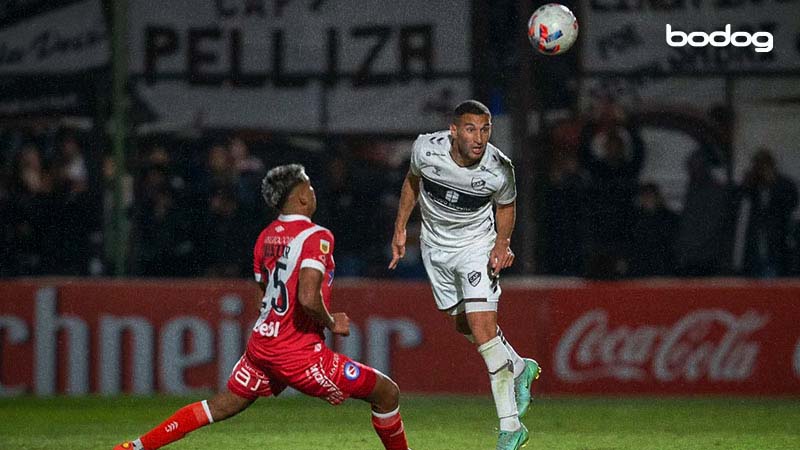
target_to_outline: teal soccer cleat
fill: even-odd
[[[533,381],[539,378],[541,372],[541,368],[535,360],[527,358],[522,358],[526,365],[523,371],[515,380],[515,399],[519,418],[523,418],[527,412],[531,401],[531,385]]]
[[[529,439],[529,432],[523,423],[518,431],[500,431],[497,444],[496,450],[517,450],[526,445]]]

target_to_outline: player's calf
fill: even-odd
[[[395,382],[381,373],[376,371],[377,381],[372,393],[366,400],[372,404],[372,424],[386,450],[408,450],[408,444],[403,422],[399,410],[399,388]]]

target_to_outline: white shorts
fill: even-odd
[[[501,293],[498,277],[493,278],[489,277],[489,254],[494,244],[482,244],[455,250],[446,250],[421,243],[421,249],[422,259],[431,285],[437,308],[452,315],[458,314],[465,311],[464,299],[486,299],[490,304],[488,309],[495,310]]]

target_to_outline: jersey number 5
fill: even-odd
[[[286,266],[285,262],[277,261],[275,269],[272,278],[272,284],[270,287],[272,310],[281,315],[285,314],[288,308],[288,297],[286,285],[284,279]]]

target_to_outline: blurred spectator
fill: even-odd
[[[24,145],[16,156],[12,169],[12,190],[16,193],[25,196],[33,196],[40,193],[51,192],[53,188],[50,173],[45,166],[41,151],[35,144],[29,143]]]
[[[69,275],[88,275],[92,248],[89,237],[100,229],[100,206],[97,199],[90,190],[90,186],[94,186],[94,180],[90,180],[90,170],[84,150],[77,137],[71,134],[66,134],[61,141],[56,159],[56,172],[60,197],[62,205],[59,230],[61,235],[61,251],[58,273]]]
[[[89,191],[89,172],[85,155],[82,147],[75,136],[71,134],[67,134],[62,140],[57,157],[57,161],[56,165],[58,180],[65,192],[72,194],[79,194]]]
[[[104,233],[113,229],[116,224],[114,215],[115,189],[115,185],[118,174],[118,169],[114,157],[109,154],[104,156],[102,168],[102,178],[103,182],[101,195],[102,203],[102,229]],[[130,218],[132,214],[132,210],[134,199],[133,184],[133,179],[129,173],[123,173],[121,181],[121,207],[126,218]],[[103,248],[101,262],[103,267],[98,271],[106,274],[115,273],[114,263],[113,246],[111,240],[114,236],[105,236],[105,233],[102,240]],[[129,230],[113,230],[116,232],[122,232],[126,237]]]
[[[235,200],[238,204],[241,232],[244,238],[244,249],[252,246],[266,222],[268,210],[261,196],[261,182],[266,172],[265,166],[262,160],[251,153],[248,143],[239,136],[234,136],[229,143],[229,150],[235,175]],[[243,276],[250,276],[249,269],[244,271]]]
[[[219,189],[227,189],[236,185],[236,172],[233,163],[233,159],[228,148],[221,144],[213,144],[208,151],[205,168],[205,173],[203,178],[199,180],[201,191],[204,195],[207,200],[213,193]]]
[[[584,253],[588,179],[579,169],[577,158],[556,153],[556,157],[551,165],[548,176],[542,191],[542,202],[539,210],[540,224],[540,265],[542,273],[554,275],[577,276],[583,275],[585,269],[583,257]]]
[[[137,233],[136,237],[137,245],[135,268],[135,275],[156,277],[183,276],[197,274],[197,261],[193,258],[194,244],[188,237],[189,233],[185,230],[189,223],[182,214],[180,209],[175,206],[174,194],[168,186],[162,185],[153,188],[145,202],[139,209],[137,217],[135,218]]]
[[[679,216],[667,207],[658,185],[651,183],[645,183],[639,189],[637,203],[632,232],[632,242],[630,256],[630,272],[632,276],[662,276],[673,275],[674,269],[673,247],[679,220]]]
[[[359,276],[365,272],[365,263],[360,250],[360,238],[353,219],[358,212],[354,207],[356,192],[350,174],[350,167],[351,161],[344,155],[343,150],[338,152],[328,165],[328,188],[320,194],[324,197],[326,208],[325,214],[328,218],[327,226],[331,229],[337,239],[336,244],[336,253],[337,275],[342,277]]]
[[[24,145],[15,157],[12,167],[10,217],[13,224],[13,236],[11,240],[12,268],[13,275],[36,275],[53,272],[56,268],[56,249],[60,248],[59,236],[60,208],[55,196],[52,177],[43,160],[42,153],[36,144],[29,143]]]
[[[712,164],[704,150],[698,148],[687,158],[688,184],[683,210],[680,215],[679,225],[675,245],[676,271],[681,276],[710,276],[721,275],[729,269],[730,262],[726,255],[727,245],[731,239],[730,220],[730,192],[715,176],[712,170]]]
[[[588,231],[588,276],[602,278],[622,276],[628,271],[625,257],[630,239],[630,233],[634,212],[634,201],[638,188],[638,180],[644,158],[645,149],[637,124],[630,122],[619,107],[610,102],[584,127],[581,139],[581,163],[588,173],[590,180],[588,196],[589,216],[591,225]]]
[[[253,207],[258,205],[262,202],[260,194],[261,190],[260,187],[261,181],[265,173],[265,167],[262,160],[252,155],[248,145],[240,136],[234,136],[229,143],[229,150],[235,174],[237,189],[237,198],[245,208]]]
[[[762,148],[753,155],[750,166],[746,173],[740,189],[741,202],[739,212],[739,226],[737,230],[737,241],[734,247],[734,267],[746,276],[765,277],[785,276],[789,274],[791,265],[791,256],[789,246],[792,214],[798,203],[798,193],[796,183],[779,172],[772,154],[768,149]]]
[[[220,188],[213,192],[209,199],[208,212],[205,220],[202,239],[198,249],[206,276],[217,277],[240,277],[247,276],[252,269],[246,264],[253,258],[249,252],[256,239],[243,231],[244,219],[234,189]]]

